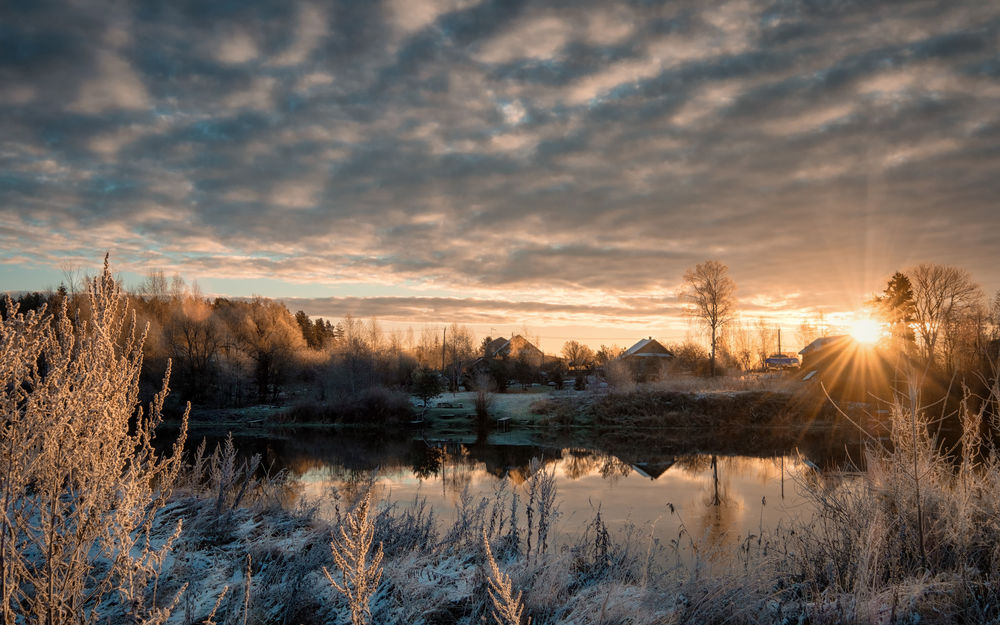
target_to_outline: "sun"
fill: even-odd
[[[882,325],[876,320],[867,317],[863,317],[854,320],[848,324],[849,333],[854,339],[860,343],[871,345],[877,343],[882,336],[883,330]]]

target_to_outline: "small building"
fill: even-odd
[[[541,367],[544,361],[544,353],[521,335],[514,335],[510,339],[500,338],[495,339],[486,346],[485,352],[485,358],[501,358],[513,360],[521,360],[536,368]]]
[[[484,354],[467,365],[466,369],[470,371],[484,371],[488,369],[490,360],[507,360],[524,362],[536,369],[540,368],[545,361],[545,355],[527,339],[518,333],[508,339],[502,338],[496,338],[489,342],[483,350]]]
[[[764,360],[765,367],[769,370],[781,370],[798,368],[800,364],[799,359],[792,355],[780,353],[773,354]]]
[[[662,376],[668,363],[674,358],[674,354],[653,338],[649,337],[639,341],[622,353],[618,360],[627,365],[636,381],[650,381],[658,379]]]
[[[807,354],[821,350],[833,344],[846,341],[852,338],[848,335],[836,335],[832,336],[824,336],[814,340],[798,352],[799,355],[805,357]]]
[[[869,402],[877,399],[890,400],[897,381],[895,371],[901,357],[878,347],[863,344],[847,335],[818,338],[801,350],[802,362],[800,369],[804,379],[812,383],[822,384],[828,394],[837,401],[858,401]]]

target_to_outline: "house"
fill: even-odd
[[[851,337],[847,335],[838,335],[834,336],[826,336],[815,339],[801,350],[797,353],[802,357],[803,366],[818,354],[828,349],[851,340]]]
[[[668,362],[674,358],[674,354],[653,338],[649,337],[639,341],[622,353],[617,360],[626,365],[632,373],[633,378],[637,381],[648,381],[660,378]]]
[[[674,357],[673,353],[651,337],[639,341],[622,353],[619,359],[626,360],[633,358],[650,359],[670,359]]]
[[[492,378],[497,390],[505,390],[511,378],[515,378],[523,384],[531,383],[537,375],[545,360],[544,353],[521,335],[514,335],[510,339],[502,338],[493,339],[484,346],[484,355],[463,366],[463,378],[467,387],[472,386],[478,376],[487,375]]]
[[[826,392],[834,399],[840,401],[871,401],[876,398],[889,399],[896,384],[896,371],[900,356],[880,348],[860,343],[848,335],[818,338],[798,352],[802,359],[800,370],[804,379],[812,383],[822,384]]]
[[[544,353],[521,335],[514,335],[510,339],[502,338],[495,339],[486,345],[484,357],[488,359],[498,358],[523,361],[536,368],[541,367],[544,360]]]

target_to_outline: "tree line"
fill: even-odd
[[[320,318],[312,318],[302,311],[292,312],[281,302],[262,297],[241,299],[203,297],[196,284],[187,284],[179,275],[169,280],[157,271],[125,295],[139,328],[148,327],[143,349],[142,382],[147,395],[155,391],[170,360],[173,402],[226,407],[275,402],[292,387],[319,399],[357,393],[375,386],[404,387],[410,384],[412,371],[421,366],[444,369],[454,362],[465,361],[474,350],[472,333],[465,327],[453,323],[443,344],[441,335],[427,330],[415,337],[413,332],[385,332],[375,318],[363,321],[348,315],[336,323]],[[56,291],[23,293],[14,300],[23,313],[45,307],[51,312],[66,307],[69,319],[78,325],[90,320],[89,302],[84,295],[61,285]]]
[[[558,388],[571,379],[579,388],[582,376],[618,358],[623,347],[602,345],[597,351],[577,341],[566,341],[558,358],[546,356],[541,364],[515,357],[491,358],[487,351],[493,336],[480,340],[464,325],[386,332],[376,319],[363,320],[347,315],[337,322],[289,310],[282,302],[260,297],[241,299],[205,297],[196,284],[155,271],[126,295],[141,327],[148,324],[148,335],[144,345],[143,384],[152,395],[170,360],[175,401],[224,407],[276,402],[292,389],[321,401],[358,394],[373,387],[411,388],[416,369],[439,371],[445,388],[471,387],[485,378],[494,390],[505,390],[509,383],[553,382]],[[883,291],[873,296],[868,305],[889,330],[891,345],[945,373],[979,370],[1000,338],[1000,291],[990,301],[965,269],[941,265],[921,264],[893,274]],[[713,375],[717,367],[745,371],[762,368],[765,359],[777,350],[776,328],[766,320],[747,321],[738,317],[736,286],[723,263],[708,260],[685,272],[682,296],[693,316],[704,323],[709,345],[690,340],[666,346],[674,353],[673,369],[703,375]],[[16,300],[22,311],[66,306],[71,320],[85,321],[89,316],[87,298],[62,285],[57,291],[22,293]],[[802,345],[829,332],[821,321],[801,324],[794,338]],[[484,366],[471,373],[468,366],[483,357]]]

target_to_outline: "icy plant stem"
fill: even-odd
[[[922,568],[927,569],[927,561],[925,547],[923,515],[921,499],[920,480],[918,469],[916,414],[917,410],[916,387],[911,384],[910,393],[911,433],[913,442],[912,449],[913,476],[915,491],[918,532],[918,536]]]
[[[524,609],[521,592],[514,593],[511,578],[500,570],[491,550],[485,528],[482,535],[487,564],[489,568],[488,583],[488,592],[492,606],[492,616],[498,625],[520,625],[523,617]]]
[[[332,587],[345,596],[348,601],[353,625],[366,625],[371,617],[370,606],[370,598],[377,591],[382,575],[382,567],[383,551],[381,542],[370,562],[368,558],[374,538],[374,523],[369,511],[371,493],[369,489],[356,508],[346,519],[347,530],[342,523],[339,528],[340,539],[335,538],[331,543],[331,549],[334,560],[341,574],[339,583],[325,566],[323,570]]]

